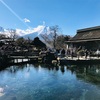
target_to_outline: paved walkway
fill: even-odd
[[[71,58],[73,57],[65,57],[59,59],[70,60],[100,60],[100,57],[89,57],[89,55],[86,59],[85,56],[81,56],[83,57],[78,57],[80,58],[76,57]]]

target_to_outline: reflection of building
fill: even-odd
[[[95,27],[88,28],[77,30],[77,34],[71,39],[69,40],[71,41],[66,42],[72,46],[77,47],[77,48],[81,46],[82,47],[88,49],[90,49],[95,50],[100,49],[100,26]]]
[[[83,65],[86,67],[80,66],[76,66],[75,65],[74,70],[76,74],[76,76],[77,78],[94,84],[99,84],[100,82],[100,65]],[[71,70],[72,70],[72,69],[71,68]]]

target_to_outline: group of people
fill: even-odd
[[[90,50],[86,49],[79,48],[81,49],[74,48],[70,48],[66,49],[66,50],[62,48],[63,49],[56,49],[55,53],[56,53],[57,56],[64,57],[72,57],[73,60],[73,57],[78,57],[76,58],[85,57],[87,60],[87,57],[91,57],[92,55],[95,56],[99,57],[100,53],[100,50],[98,49],[95,51]]]
[[[73,48],[65,50],[64,49],[60,50],[59,55],[60,53],[61,57],[66,57],[64,56],[68,57],[72,57],[73,60],[73,57],[79,57],[77,58],[82,57],[84,56],[86,58],[92,54],[92,51],[90,50],[85,49],[83,50],[84,49],[78,50],[74,48],[72,49]]]

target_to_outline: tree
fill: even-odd
[[[53,41],[53,46],[55,50],[56,48],[56,40],[59,33],[58,34],[59,28],[57,25],[55,26],[50,27],[50,33],[52,37]]]
[[[58,25],[54,25],[56,26],[52,26],[48,29],[50,30],[45,32],[47,33],[41,35],[42,39],[47,43],[45,44],[50,44],[55,50],[56,48],[56,40],[59,35],[60,31],[60,27],[59,29]],[[48,34],[49,34],[49,35],[48,36]]]
[[[65,41],[69,41],[69,39],[73,38],[69,35],[65,35],[64,39]]]
[[[18,38],[18,36],[15,29],[8,29],[9,31],[9,37],[14,41],[16,41],[14,40]]]
[[[56,40],[57,48],[57,49],[66,48],[66,46],[65,42],[69,40],[71,37],[68,35],[59,35]]]
[[[16,41],[16,44],[19,46],[23,47],[25,44],[25,40],[22,36],[20,39],[19,37]]]
[[[66,48],[66,46],[65,41],[69,41],[67,40],[71,39],[71,36],[67,35],[62,35],[61,32],[62,34],[60,27],[59,29],[58,25],[54,25],[56,26],[51,26],[47,32],[46,30],[46,33],[41,35],[42,38],[45,42],[47,46],[52,47],[55,49],[59,49]]]
[[[59,49],[64,48],[64,44],[65,40],[64,39],[64,35],[61,35],[57,37],[56,42],[56,48]]]

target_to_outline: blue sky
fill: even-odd
[[[5,28],[12,28],[16,29],[25,30],[29,29],[29,27],[35,29],[39,26],[41,26],[45,24],[46,26],[50,26],[59,25],[59,26],[62,30],[62,33],[68,35],[74,36],[76,34],[76,30],[79,29],[91,27],[100,25],[100,0],[0,0],[0,26],[4,27]]]

